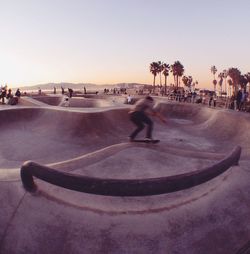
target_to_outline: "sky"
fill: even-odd
[[[0,0],[0,85],[7,83],[10,87],[56,82],[88,83],[103,84],[128,83],[132,82],[153,84],[153,77],[149,70],[150,63],[154,61],[162,61],[171,65],[178,60],[184,65],[185,75],[190,76],[199,83],[198,87],[211,88],[213,77],[210,70],[212,65],[216,66],[219,72],[232,67],[240,69],[243,74],[250,72],[250,35],[249,31],[250,19],[250,0],[116,0]],[[174,82],[171,73],[168,82]]]

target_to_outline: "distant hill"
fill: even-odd
[[[63,82],[59,83],[52,83],[40,84],[32,86],[24,86],[19,88],[23,91],[26,90],[38,90],[39,88],[42,90],[52,90],[55,86],[57,90],[58,89],[61,89],[62,86],[64,89],[71,88],[77,90],[83,90],[83,89],[85,86],[87,90],[101,90],[105,88],[109,89],[118,88],[132,88],[145,85],[147,84],[133,83],[127,83],[107,84],[103,84],[99,85],[90,83],[72,83]]]

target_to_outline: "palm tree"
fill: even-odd
[[[236,68],[229,68],[228,72],[228,76],[230,77],[232,81],[233,89],[233,90],[236,95],[236,92],[238,89],[239,82],[241,74],[241,72]]]
[[[162,64],[163,68],[163,72],[162,72],[165,78],[164,89],[164,93],[166,96],[167,84],[167,76],[169,76],[169,71],[170,67],[169,64],[164,63]]]
[[[153,83],[153,93],[155,90],[155,79],[159,69],[158,64],[157,62],[152,62],[150,65],[150,71],[153,75],[154,76]]]
[[[246,86],[248,82],[247,77],[246,79],[245,75],[240,75],[239,83],[242,89],[243,88],[245,92],[246,90]]]
[[[250,73],[249,71],[246,75],[245,73],[245,77],[248,82],[249,86],[248,87],[248,91],[249,93],[250,80]]]
[[[179,77],[181,77],[184,73],[184,66],[179,62],[181,61],[175,61],[173,65],[171,65],[171,71],[173,74],[176,86],[178,89],[179,83]]]
[[[195,85],[198,86],[198,81],[197,80],[193,83],[194,84],[194,87],[195,87]],[[195,89],[195,88],[194,88]]]
[[[216,86],[217,82],[215,78],[215,75],[217,71],[217,68],[214,66],[212,66],[211,69],[211,71],[214,76],[213,85],[214,83],[214,91],[216,91]]]
[[[215,78],[213,81],[214,88],[214,92],[216,92],[216,90],[217,80]]]
[[[188,77],[187,76],[183,76],[182,79],[183,84],[186,86],[188,86]]]
[[[193,80],[192,76],[188,76],[187,78],[187,76],[183,76],[182,79],[183,84],[187,87],[189,88],[190,91],[191,89],[191,88]]]
[[[220,89],[220,93],[222,97],[222,87],[224,75],[224,73],[222,72],[218,74],[218,78],[220,78],[219,83]]]
[[[188,76],[188,83],[187,84],[190,90],[191,90],[191,88],[193,80],[192,76]]]
[[[233,89],[231,89],[233,85],[233,83],[231,79],[228,79],[227,82],[229,86],[229,94],[230,98],[232,94],[231,91]]]
[[[182,79],[184,85],[188,87],[186,88],[189,88],[190,91],[191,89],[193,79],[192,76],[188,76],[187,78],[187,76],[183,76]]]
[[[160,86],[162,86],[161,74],[163,70],[163,63],[160,61],[157,62],[158,66],[158,71],[160,79]]]
[[[223,76],[225,83],[224,81],[225,85],[225,90],[227,96],[227,82],[226,81],[228,74],[227,70],[223,70]]]

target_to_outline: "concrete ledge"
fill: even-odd
[[[48,104],[42,102],[37,100],[30,97],[20,97],[18,104],[24,106],[48,106]]]
[[[104,179],[84,176],[61,172],[56,170],[36,163],[31,161],[25,162],[21,168],[20,173],[24,188],[28,191],[36,191],[37,187],[34,182],[33,176],[52,184],[76,191],[99,195],[116,196],[140,196],[157,195],[181,190],[198,185],[210,180],[224,172],[233,165],[237,165],[240,158],[241,151],[241,147],[237,145],[229,155],[217,163],[209,167],[183,174],[165,177],[142,179]]]

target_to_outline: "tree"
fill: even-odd
[[[188,77],[187,76],[183,76],[182,79],[183,84],[186,86],[188,86]]]
[[[225,85],[225,91],[227,95],[227,82],[226,81],[228,74],[227,70],[223,70],[223,76],[225,83],[224,81]]]
[[[153,75],[154,76],[153,83],[153,93],[155,90],[155,79],[159,69],[158,64],[157,62],[152,62],[150,65],[150,71]]]
[[[162,86],[161,74],[163,70],[163,63],[160,61],[157,62],[158,66],[158,71],[160,79],[160,86]]]
[[[174,61],[176,62],[172,65],[171,66],[171,71],[173,74],[176,86],[178,89],[179,83],[179,77],[183,76],[184,72],[184,66],[179,62],[181,61]]]
[[[196,79],[195,83],[192,84],[194,84],[193,89],[196,89],[194,88],[196,84],[197,87],[198,85],[198,81]]]
[[[231,78],[232,82],[233,91],[236,95],[236,93],[238,89],[239,82],[241,74],[241,72],[236,68],[229,68],[228,71],[228,76]]]
[[[215,78],[213,81],[214,88],[214,92],[216,92],[216,90],[217,80]]]
[[[213,85],[214,83],[214,91],[216,91],[216,86],[217,82],[215,78],[215,75],[217,71],[217,68],[214,66],[212,66],[211,69],[211,71],[214,76]]]
[[[246,86],[248,82],[247,77],[246,79],[245,75],[240,75],[239,82],[239,86],[240,84],[241,88],[245,89],[243,90],[246,91]]]
[[[190,90],[191,88],[191,87],[193,80],[192,76],[188,76],[188,86]]]
[[[193,79],[192,76],[188,76],[187,78],[187,76],[183,76],[182,79],[184,85],[188,88],[189,88],[190,91],[191,89]]]
[[[222,96],[222,87],[224,75],[223,72],[219,73],[218,76],[219,80],[220,78],[219,83],[220,89],[220,93]]]
[[[230,98],[232,94],[231,92],[233,84],[232,80],[230,79],[228,79],[227,82],[229,86],[229,94]]]
[[[162,67],[163,65],[163,72],[162,72],[165,78],[164,89],[164,93],[166,96],[167,84],[167,76],[169,76],[169,72],[170,68],[169,64],[163,63]]]
[[[245,77],[248,82],[248,83],[250,87],[250,73],[249,71],[246,75],[245,73]],[[249,88],[248,91],[249,93]]]

